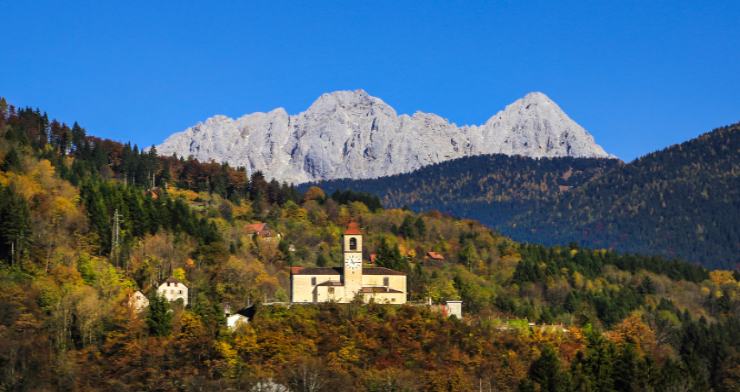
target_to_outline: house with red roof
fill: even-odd
[[[445,260],[444,256],[440,253],[434,251],[430,251],[426,253],[426,258],[430,260],[439,261],[443,261]]]
[[[255,222],[244,226],[244,230],[247,235],[253,236],[257,236],[261,238],[275,238],[280,239],[281,235],[272,229],[267,223],[261,222]]]

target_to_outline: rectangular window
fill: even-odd
[[[334,287],[329,287],[328,289],[328,293],[330,294],[334,294]]]
[[[387,287],[388,285],[389,287],[389,277],[384,277],[383,280],[383,285]]]
[[[311,280],[311,285],[316,285],[316,277],[312,277]]]

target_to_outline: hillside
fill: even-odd
[[[463,158],[428,166],[410,173],[367,180],[340,179],[315,183],[329,194],[348,189],[377,195],[385,207],[394,208],[407,207],[417,211],[438,210],[455,216],[473,218],[498,229],[499,222],[507,222],[516,216],[540,206],[620,165],[620,161],[611,159],[566,158],[550,158],[534,159],[518,156],[509,156],[497,154]],[[314,184],[302,184],[297,189],[304,190]]]
[[[507,390],[737,390],[740,349],[740,287],[737,274],[662,259],[581,248],[518,244],[480,224],[439,214],[380,208],[371,195],[347,192],[328,197],[317,187],[303,192],[227,166],[160,157],[131,146],[88,136],[82,127],[51,121],[38,110],[14,108],[0,99],[0,387],[5,390],[304,390],[432,391],[485,389]],[[411,304],[402,306],[321,304],[300,306],[268,305],[288,300],[288,266],[337,266],[340,259],[340,233],[349,220],[359,222],[365,233],[363,254],[377,254],[376,264],[407,273]],[[156,298],[157,285],[173,276],[190,289],[189,305]],[[249,324],[230,331],[224,323],[223,305],[239,308],[256,302],[256,314]],[[435,302],[458,298],[464,300],[464,319],[446,318],[422,305],[429,297]],[[127,303],[135,289],[150,295],[150,308],[138,314]],[[251,236],[245,226],[266,221],[281,239]],[[431,261],[423,256],[429,249],[445,255],[445,261]]]
[[[740,260],[740,227],[737,223],[740,216],[740,123],[712,131],[690,141],[647,155],[594,180],[556,200],[553,204],[529,211],[510,221],[506,232],[522,240],[553,244],[575,241],[585,246],[676,257],[699,262],[711,267],[736,268]]]
[[[169,137],[157,147],[164,155],[192,156],[202,161],[227,162],[234,166],[244,166],[250,174],[259,170],[278,180],[296,183],[339,178],[371,178],[412,171],[423,166],[461,157],[496,153],[537,157],[609,157],[588,132],[566,115],[558,105],[541,92],[531,93],[507,106],[481,125],[459,126],[436,114],[417,112],[412,115],[399,114],[387,103],[360,90],[350,91],[337,91],[320,96],[306,111],[290,116],[282,107],[266,113],[247,114],[236,119],[218,115]]]
[[[524,157],[488,156],[464,158],[422,168],[412,173],[367,180],[337,180],[318,184],[330,192],[346,188],[378,195],[387,207],[407,206],[418,211],[434,209],[477,220],[518,240],[552,245],[576,242],[583,246],[680,258],[718,268],[735,268],[740,259],[740,230],[736,222],[740,214],[740,124],[714,130],[693,140],[648,155],[628,164],[622,164],[614,160],[559,158],[533,160]]]

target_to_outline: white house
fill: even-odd
[[[133,308],[136,312],[140,312],[149,306],[149,300],[142,292],[137,290],[129,295],[128,303],[129,307]]]
[[[454,316],[459,319],[462,319],[462,301],[458,300],[447,300],[445,305],[446,309],[446,314],[449,316]]]
[[[171,277],[164,282],[159,286],[157,290],[157,294],[165,298],[171,302],[182,299],[184,307],[188,305],[188,290],[187,286],[183,283],[176,279]]]

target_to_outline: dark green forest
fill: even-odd
[[[591,181],[582,187],[555,200],[552,204],[531,210],[510,221],[506,232],[518,239],[552,244],[576,241],[585,246],[616,249],[644,254],[659,254],[702,263],[707,266],[718,268],[737,268],[740,257],[740,123],[717,129],[690,141],[647,155]]]
[[[688,142],[653,153],[627,164],[614,160],[563,158],[534,159],[499,155],[464,158],[425,167],[412,173],[367,180],[333,180],[317,184],[329,192],[348,189],[376,194],[387,207],[406,207],[419,211],[438,210],[452,215],[475,219],[519,241],[556,245],[576,242],[583,246],[678,258],[716,268],[735,268],[740,259],[740,163],[740,124],[714,130]]]

